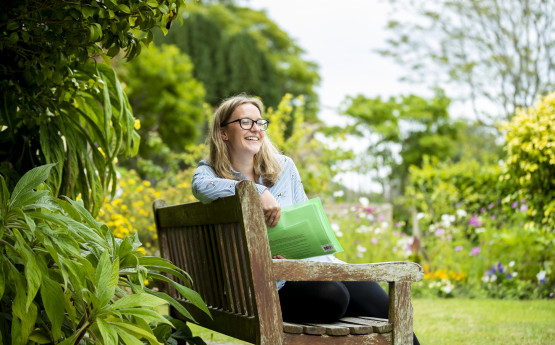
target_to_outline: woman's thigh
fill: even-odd
[[[344,316],[348,306],[350,297],[347,289],[342,282],[330,281],[303,281],[301,282],[289,281],[279,290],[280,304],[284,321],[293,322],[332,322]]]

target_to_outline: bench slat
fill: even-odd
[[[372,326],[374,333],[386,333],[391,332],[393,328],[391,324],[389,323],[387,319],[383,319],[361,316],[356,317],[345,317],[340,319],[340,321],[351,323],[368,326]]]

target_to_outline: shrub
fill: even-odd
[[[159,280],[173,285],[180,294],[208,313],[207,309],[199,295],[190,289],[191,281],[187,274],[166,260],[159,258],[139,255],[140,242],[136,236],[128,236],[121,239],[115,238],[106,224],[96,221],[80,202],[54,198],[45,182],[53,165],[46,165],[31,170],[25,174],[10,193],[2,176],[0,178],[0,284],[0,338],[4,344],[50,343],[73,344],[114,344],[120,342],[130,345],[140,343],[145,340],[152,344],[168,341],[172,334],[156,332],[156,327],[163,325],[173,326],[166,318],[162,317],[157,308],[168,303],[174,306],[183,316],[191,317],[188,311],[168,295],[149,288],[146,281]],[[179,279],[184,285],[174,282],[162,274],[168,273]]]

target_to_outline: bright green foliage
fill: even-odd
[[[163,27],[184,3],[184,0],[145,1],[95,1],[85,4],[56,0],[34,1],[4,1],[0,6],[0,138],[0,168],[11,190],[20,176],[34,167],[46,163],[57,163],[48,182],[55,195],[66,195],[73,198],[80,194],[87,209],[97,212],[104,197],[104,193],[116,178],[113,162],[117,154],[132,155],[138,150],[138,137],[133,128],[134,122],[128,102],[112,69],[107,66],[91,62],[91,58],[108,60],[124,49],[129,60],[138,54],[144,44],[150,42],[153,36],[150,30],[155,27]]]
[[[207,101],[214,106],[220,103],[221,99],[242,92],[249,92],[261,97],[266,105],[276,107],[284,93],[290,93],[295,96],[304,95],[306,105],[306,116],[308,120],[315,121],[318,108],[318,97],[314,90],[320,79],[315,63],[302,59],[303,50],[263,12],[237,6],[216,5],[188,7],[184,15],[184,27],[174,26],[166,37],[156,37],[156,42],[174,44],[190,56],[195,67],[195,77],[204,83],[207,94]],[[238,86],[230,87],[234,82]]]
[[[530,213],[534,221],[546,231],[553,231],[555,227],[555,93],[551,93],[532,107],[525,110],[519,110],[511,122],[505,125],[508,155],[505,170],[501,180],[508,184],[514,184],[516,191],[511,197],[520,199],[524,198],[530,207]]]
[[[138,255],[138,249],[141,245],[136,236],[117,239],[113,236],[108,226],[95,220],[79,201],[55,199],[44,183],[53,165],[46,165],[31,170],[24,175],[10,194],[4,180],[0,175],[0,310],[0,338],[3,344],[51,343],[70,344],[137,344],[144,340],[152,344],[160,344],[163,338],[157,339],[152,330],[156,325],[172,324],[159,314],[157,307],[169,303],[185,316],[190,317],[189,313],[171,297],[163,293],[154,291],[145,285],[146,281],[161,280],[174,286],[179,293],[207,313],[206,307],[197,293],[190,289],[191,281],[187,274],[164,259]],[[167,278],[163,273],[169,273],[187,285],[182,285]],[[148,322],[154,322],[152,329]]]
[[[555,76],[552,59],[554,52],[553,38],[555,14],[552,10],[555,6],[555,0],[467,0],[463,1],[441,0],[436,1],[418,0],[388,0],[393,5],[388,27],[392,35],[387,48],[381,51],[383,55],[391,57],[410,71],[406,77],[418,83],[452,84],[458,96],[471,101],[475,115],[483,119],[482,113],[509,117],[514,115],[518,107],[530,107],[537,97],[552,91],[555,86]],[[492,104],[498,107],[492,112]]]
[[[437,90],[435,97],[429,100],[413,95],[397,97],[392,97],[387,100],[383,100],[379,97],[371,99],[361,95],[354,97],[348,97],[347,104],[344,114],[357,120],[352,129],[359,134],[371,138],[371,145],[368,149],[368,154],[371,159],[371,168],[381,170],[387,170],[387,177],[382,183],[384,187],[384,194],[390,189],[390,197],[403,191],[408,176],[410,165],[421,166],[424,156],[432,156],[442,160],[451,159],[458,151],[457,140],[462,124],[451,120],[447,111],[450,101],[441,90]]]
[[[193,67],[187,55],[180,53],[176,47],[165,45],[159,48],[153,45],[149,49],[145,49],[140,56],[128,63],[119,63],[117,68],[118,74],[125,86],[124,90],[127,94],[135,116],[141,122],[138,131],[142,139],[138,155],[126,160],[120,160],[120,165],[137,169],[143,177],[154,178],[158,179],[163,172],[175,159],[168,161],[164,157],[171,153],[178,154],[183,153],[188,145],[196,143],[199,132],[207,122],[203,106],[203,102],[205,93],[201,83],[192,77],[192,71]]]
[[[317,196],[324,197],[330,193],[331,179],[340,171],[335,163],[352,158],[352,154],[339,148],[333,148],[320,140],[316,136],[319,125],[305,122],[305,116],[304,101],[302,97],[293,99],[292,94],[286,94],[275,111],[269,108],[264,116],[270,120],[271,124],[266,132],[278,149],[286,155],[291,157],[298,168],[306,193],[310,196]],[[290,135],[286,136],[287,124],[290,124],[291,130]]]

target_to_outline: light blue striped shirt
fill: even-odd
[[[279,204],[281,208],[308,200],[302,184],[300,176],[296,167],[292,159],[283,155],[279,155],[278,159],[282,167],[282,170],[275,184],[271,187],[267,187],[263,185],[262,177],[259,178],[259,183],[255,184],[259,194],[262,194],[267,188]],[[193,176],[192,187],[193,195],[202,203],[207,204],[219,198],[235,194],[235,186],[240,181],[221,178],[217,176],[214,170],[208,162],[203,160],[199,162]],[[325,255],[306,259],[312,261],[344,263],[332,255]],[[246,176],[239,172],[233,171],[239,180],[247,180]],[[278,290],[286,283],[283,281],[277,281]]]

